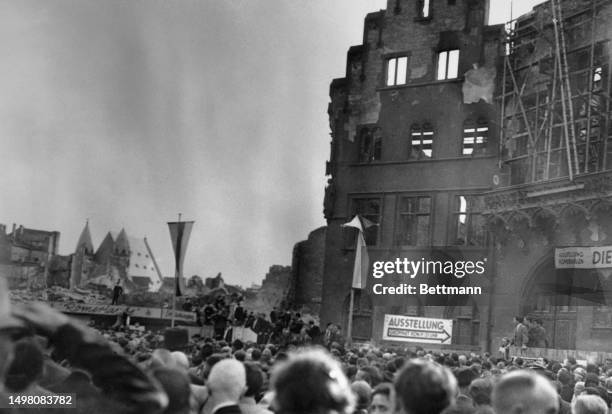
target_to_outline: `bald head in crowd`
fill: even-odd
[[[401,414],[437,414],[442,412],[446,408],[454,403],[458,391],[457,382],[455,378],[449,369],[438,364],[424,359],[418,359],[407,362],[397,376],[394,383]]]
[[[217,404],[229,402],[237,403],[241,396],[246,390],[246,373],[244,365],[240,362],[234,359],[223,359],[215,364],[211,370],[208,379],[208,386],[211,396]]]
[[[180,351],[175,351],[171,353],[171,354],[175,367],[180,370],[186,371],[189,369],[190,365],[189,360],[186,354]]]
[[[581,395],[576,398],[573,404],[572,411],[573,414],[608,414],[608,407],[605,401],[601,397],[594,395]]]
[[[557,393],[548,379],[533,372],[522,370],[517,370],[503,376],[493,389],[492,400],[493,407],[496,414],[556,414],[559,409],[559,403]]]

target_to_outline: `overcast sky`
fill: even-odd
[[[195,224],[186,257],[185,275],[212,276],[221,271],[227,282],[247,286],[261,281],[271,264],[290,264],[293,245],[324,224],[322,204],[325,181],[324,165],[329,156],[328,89],[331,79],[344,76],[346,49],[361,42],[365,14],[387,7],[385,0],[0,0],[0,147],[2,151],[0,223],[61,232],[60,253],[71,254],[87,218],[96,248],[108,231],[125,228],[130,236],[147,237],[164,275],[172,274],[172,251],[166,221],[175,221],[178,213]],[[492,22],[504,21],[510,10],[510,1],[492,0]],[[514,16],[540,1],[514,0]]]

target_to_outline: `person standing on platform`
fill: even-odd
[[[113,292],[112,305],[117,305],[119,300],[119,299],[123,293],[123,289],[121,286],[121,280],[119,279],[113,289]]]
[[[236,308],[234,310],[234,322],[235,326],[243,326],[245,322],[246,317],[246,313],[243,307],[242,306],[242,302],[238,301]]]
[[[214,338],[219,340],[223,340],[227,326],[228,319],[225,308],[221,310],[217,311],[217,313],[213,316]]]
[[[276,306],[274,306],[269,316],[270,316],[270,320],[273,325],[275,325],[277,321],[278,316],[278,312]]]
[[[545,328],[541,319],[534,319],[534,346],[540,348],[547,348],[548,344],[547,333]]]
[[[513,344],[516,348],[516,354],[521,356],[524,355],[527,348],[527,344],[529,340],[528,332],[528,328],[524,323],[524,318],[520,316],[515,316],[514,319],[516,326],[514,332],[514,337]]]

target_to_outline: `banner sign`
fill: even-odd
[[[443,319],[425,318],[386,314],[384,319],[383,334],[383,340],[387,340],[407,342],[413,342],[435,344],[450,344],[452,337],[452,325],[453,321],[449,319]]]
[[[232,341],[238,339],[245,343],[250,342],[257,343],[257,334],[249,328],[239,327],[234,326],[236,327],[232,327]]]
[[[587,269],[612,268],[612,246],[601,246],[597,247],[578,247],[556,248],[555,251],[555,268],[560,269],[566,269],[570,268],[575,269]]]
[[[182,296],[184,289],[182,277],[183,277],[183,264],[186,250],[194,221],[183,222],[179,221],[180,222],[168,222],[172,242],[173,250],[175,254],[175,290],[176,296]]]
[[[69,302],[47,302],[50,306],[64,313],[103,315],[116,315],[125,312],[131,317],[142,318],[160,319],[171,320],[173,311],[167,308],[157,308],[139,307],[120,305],[90,304]],[[177,309],[174,314],[176,320],[188,322],[196,322],[196,316],[194,312],[178,311]]]

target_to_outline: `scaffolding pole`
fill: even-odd
[[[556,54],[555,61],[558,68],[561,79],[561,99],[563,120],[564,134],[567,155],[568,171],[570,181],[573,181],[573,174],[572,157],[570,143],[569,131],[567,121],[567,112],[566,93],[564,81],[565,73],[561,57],[561,42],[559,34],[559,25],[560,21],[557,13],[556,0],[551,0],[551,5],[553,17],[553,21],[555,40],[555,48]],[[569,98],[571,101],[571,94]]]
[[[566,46],[564,26],[561,2],[563,0],[552,0],[553,2],[557,1],[558,10],[559,26],[561,42],[561,50],[562,52],[560,57],[562,61],[562,66],[565,71],[563,75],[565,79],[565,86],[567,90],[568,107],[570,127],[570,137],[574,158],[574,164],[576,173],[579,174],[580,172],[576,142],[576,137],[573,104],[573,97],[569,73],[569,67],[567,59],[567,50]]]
[[[610,126],[610,87],[611,79],[609,59],[601,61],[600,52],[607,50],[603,44],[610,41],[601,32],[600,7],[612,4],[611,0],[595,0],[578,4],[555,0],[551,0],[549,9],[540,8],[536,13],[507,23],[503,54],[504,64],[501,92],[499,166],[509,165],[513,174],[516,165],[519,180],[514,183],[535,182],[568,176],[572,182],[576,175],[606,170],[609,156],[608,151],[612,137],[608,130]],[[504,148],[507,140],[512,140],[517,147],[517,152],[505,153]],[[515,123],[509,122],[512,118],[523,121],[525,125],[514,129]],[[511,104],[517,105],[514,112],[507,108]],[[540,39],[545,39],[551,46],[543,45]],[[558,165],[561,170],[553,170],[553,165]],[[526,84],[529,90],[524,94]]]

